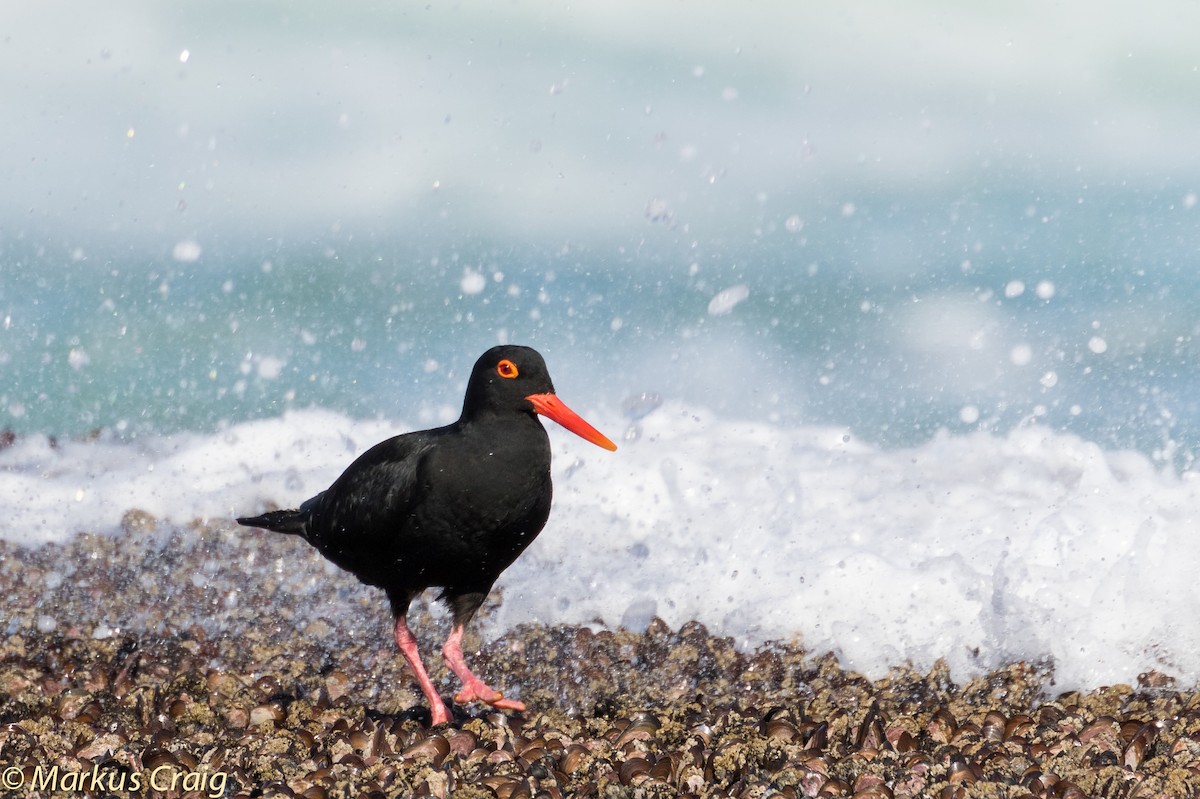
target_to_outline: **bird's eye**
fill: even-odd
[[[511,360],[503,359],[496,365],[497,373],[503,378],[511,379],[517,377],[519,373],[517,367]]]

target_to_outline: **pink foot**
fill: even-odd
[[[443,648],[443,655],[448,666],[463,681],[463,688],[455,697],[455,703],[466,704],[473,701],[480,701],[498,709],[520,712],[525,710],[526,706],[518,700],[504,698],[503,694],[489,686],[469,670],[462,653],[461,644],[464,628],[456,625],[452,630]]]
[[[488,686],[480,680],[476,679],[472,682],[467,682],[462,690],[454,698],[456,703],[465,704],[475,701],[483,702],[498,709],[516,711],[524,711],[527,707],[519,700],[505,699],[502,693]]]

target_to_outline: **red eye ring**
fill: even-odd
[[[510,359],[503,359],[497,364],[496,371],[502,378],[511,379],[515,378],[520,374],[515,364]]]

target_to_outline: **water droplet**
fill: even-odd
[[[183,263],[195,263],[201,257],[202,249],[200,245],[194,240],[184,240],[177,243],[172,250],[172,258],[176,261]]]
[[[723,290],[712,298],[708,306],[708,315],[717,316],[729,314],[738,304],[747,299],[750,293],[748,287],[744,284],[739,284]]]
[[[643,392],[626,398],[622,404],[622,410],[628,419],[637,420],[645,417],[662,405],[663,400],[660,394],[653,392]]]
[[[647,204],[645,211],[645,215],[648,220],[652,222],[669,222],[673,216],[671,209],[666,201],[658,198],[652,198]]]
[[[476,295],[481,293],[486,288],[487,282],[485,276],[481,273],[471,269],[465,269],[460,282],[460,289],[464,295]]]

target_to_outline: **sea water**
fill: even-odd
[[[1193,685],[1199,676],[1195,461],[1200,440],[1200,172],[1194,150],[1194,48],[1183,35],[1146,49],[1154,24],[1067,3],[1058,25],[1086,15],[1096,36],[1043,38],[1056,24],[1034,13],[997,22],[964,12],[708,8],[707,17],[612,3],[600,10],[506,11],[470,4],[408,11],[372,4],[347,17],[314,4],[242,18],[121,6],[116,23],[50,5],[13,17],[0,68],[10,105],[0,155],[0,410],[0,536],[29,544],[88,531],[117,532],[124,512],[137,507],[171,523],[220,522],[272,505],[292,506],[327,486],[360,451],[387,436],[456,419],[473,360],[493,343],[528,343],[544,353],[561,397],[621,445],[607,454],[548,424],[555,454],[556,505],[546,531],[499,582],[506,597],[490,632],[526,621],[646,625],[655,614],[675,626],[693,618],[745,645],[792,639],[870,674],[944,657],[964,676],[1016,659],[1052,663],[1060,686],[1098,686],[1156,668]]]
[[[924,669],[943,656],[958,676],[969,676],[1017,659],[1052,666],[1058,687],[1097,686],[1156,669],[1191,683],[1200,673],[1200,635],[1192,612],[1200,598],[1200,553],[1187,542],[1200,506],[1200,478],[1157,465],[1142,452],[1108,450],[1075,435],[1033,423],[1007,432],[938,433],[922,444],[884,449],[855,438],[850,429],[733,419],[676,400],[626,413],[585,402],[574,404],[620,444],[615,454],[594,447],[551,424],[557,498],[548,528],[498,582],[506,599],[491,620],[491,635],[522,622],[599,624],[643,629],[655,615],[674,626],[695,619],[749,647],[771,639],[800,642],[814,652],[836,651],[845,666],[876,676],[903,662]],[[57,540],[77,530],[118,531],[123,513],[135,507],[168,521],[224,523],[268,505],[293,505],[324,488],[368,445],[416,422],[356,419],[331,410],[309,409],[227,426],[220,431],[79,442],[27,435],[0,453],[0,491],[10,502],[0,532],[16,541]]]
[[[18,439],[0,453],[0,491],[8,503],[0,534],[24,542],[59,539],[81,530],[117,531],[124,511],[137,507],[169,522],[223,521],[270,506],[293,506],[326,487],[355,456],[383,437],[456,419],[470,366],[484,347],[507,341],[533,344],[545,353],[561,397],[620,444],[616,454],[599,450],[548,423],[555,448],[556,505],[547,531],[499,583],[506,596],[489,633],[526,621],[645,626],[655,614],[675,626],[694,618],[747,646],[778,638],[837,653],[845,665],[876,677],[900,662],[926,668],[942,656],[963,676],[1019,659],[1053,664],[1057,685],[1094,687],[1156,669],[1190,682],[1200,676],[1200,630],[1194,623],[1200,554],[1189,542],[1200,512],[1200,485],[1193,470],[1197,415],[1190,321],[1162,311],[1191,291],[1187,275],[1132,275],[1083,276],[1069,270],[1014,272],[950,267],[912,284],[859,286],[843,264],[793,269],[791,232],[781,225],[773,245],[748,246],[745,265],[726,271],[668,259],[615,255],[607,268],[596,254],[370,255],[202,263],[104,264],[100,275],[63,263],[61,279],[8,289],[5,404]]]

